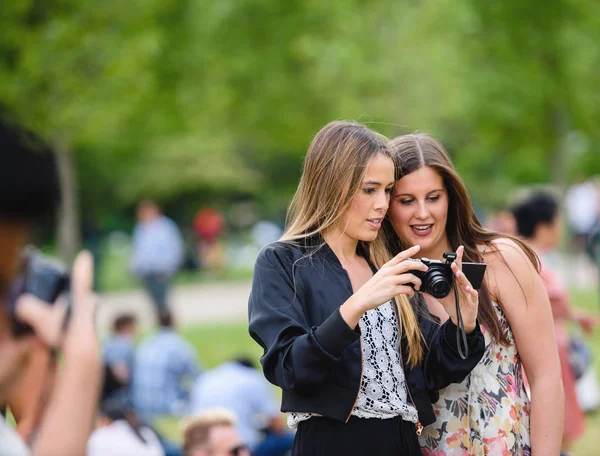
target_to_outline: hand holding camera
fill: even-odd
[[[342,305],[340,310],[344,319],[350,327],[355,327],[364,313],[385,303],[400,294],[413,295],[415,289],[419,289],[421,285],[421,280],[416,273],[425,273],[428,269],[424,263],[417,264],[409,258],[419,252],[420,247],[416,245],[401,252],[385,264],[347,301]]]
[[[481,286],[486,267],[485,263],[463,263],[462,259],[465,247],[461,246],[455,252],[446,252],[443,256],[445,261],[424,259],[416,260],[427,265],[429,269],[424,273],[416,270],[412,272],[422,280],[420,291],[429,294],[439,300],[454,323],[459,325],[459,310],[463,320],[465,329],[468,334],[475,328],[478,308],[478,290]],[[455,305],[458,297],[459,309]],[[453,288],[457,294],[452,293]]]

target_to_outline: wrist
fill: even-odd
[[[465,323],[465,331],[467,335],[471,334],[475,329],[477,325],[476,319],[472,324],[469,324]]]
[[[345,302],[340,306],[340,313],[350,328],[355,328],[362,317],[366,310],[364,305],[359,298],[353,295]]]

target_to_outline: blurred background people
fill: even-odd
[[[151,420],[157,417],[166,415],[183,416],[189,412],[191,386],[200,373],[200,367],[195,350],[175,329],[175,324],[172,314],[164,310],[159,317],[159,328],[157,332],[149,336],[141,342],[136,352],[133,370],[131,391],[133,402],[138,413],[146,420]]]
[[[254,456],[283,456],[291,450],[294,436],[287,428],[278,407],[271,384],[267,382],[262,373],[255,366],[251,359],[244,357],[225,362],[214,368],[206,371],[196,380],[192,390],[192,413],[198,413],[216,407],[226,408],[234,412],[237,418],[236,427],[242,439],[252,451]]]
[[[147,426],[143,425],[132,406],[122,399],[113,398],[104,402],[98,416],[96,429],[92,434],[87,444],[86,456],[165,456],[160,440],[154,431]]]
[[[103,391],[103,400],[117,393],[127,395],[129,391],[129,387],[132,373],[135,353],[135,339],[137,328],[137,318],[132,314],[123,314],[114,319],[111,336],[102,343],[102,354],[105,367],[105,378]]]
[[[197,245],[196,250],[198,261],[203,269],[214,271],[219,271],[223,269],[225,258],[222,243],[220,239],[225,227],[225,220],[222,214],[218,210],[211,208],[204,208],[197,211],[193,220],[193,228],[197,238]]]
[[[565,415],[563,435],[563,451],[570,451],[574,442],[583,435],[585,428],[585,416],[579,405],[576,390],[576,377],[571,364],[570,353],[570,339],[568,329],[568,323],[573,322],[580,326],[587,334],[591,333],[598,322],[597,318],[574,308],[571,304],[567,288],[557,273],[551,268],[546,260],[546,256],[560,245],[562,230],[562,222],[559,212],[559,206],[556,198],[548,193],[536,192],[520,202],[512,209],[516,222],[518,232],[535,251],[539,255],[541,262],[541,275],[547,290],[552,308],[562,373],[562,377],[565,396]]]
[[[169,218],[162,214],[159,207],[154,201],[146,200],[139,203],[137,210],[137,223],[134,229],[132,243],[132,249],[130,261],[130,269],[144,284],[158,313],[168,309],[168,295],[172,280],[183,262],[185,253],[184,242],[178,226]]]
[[[227,409],[219,408],[213,408],[202,412],[186,420],[183,430],[183,445],[185,456],[250,456],[249,450],[238,433],[235,426],[236,420],[235,414]]]
[[[567,221],[573,237],[573,246],[577,252],[582,252],[585,250],[587,241],[599,220],[600,212],[600,194],[598,188],[592,180],[583,179],[569,187],[565,195],[565,208]]]

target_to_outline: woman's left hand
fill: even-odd
[[[461,246],[456,251],[456,260],[451,264],[451,268],[454,274],[454,278],[456,285],[455,289],[458,293],[458,297],[460,309],[466,332],[470,333],[475,329],[478,310],[478,292],[472,286],[466,277],[462,270],[462,259],[465,247]],[[452,320],[454,324],[458,325],[455,302],[454,290],[447,296],[439,300]]]

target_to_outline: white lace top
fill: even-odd
[[[417,411],[407,396],[407,388],[400,358],[398,330],[395,313],[392,301],[366,312],[360,321],[363,368],[361,385],[357,400],[351,414],[360,418],[368,418],[389,419],[400,415],[404,420],[416,423],[418,419]],[[295,429],[300,422],[311,418],[315,414],[291,412],[288,416],[287,423],[290,428]]]

